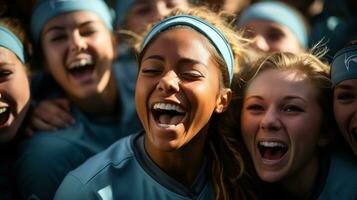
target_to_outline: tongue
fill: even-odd
[[[281,158],[285,153],[284,152],[281,148],[266,148],[266,149],[263,154],[263,158],[271,160],[277,160]]]
[[[165,114],[161,114],[159,117],[159,122],[160,124],[173,125],[177,125],[183,118],[183,116],[179,115],[173,115]]]

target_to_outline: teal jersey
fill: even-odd
[[[106,150],[96,155],[74,170],[67,175],[57,191],[55,196],[55,200],[75,200],[80,199],[93,200],[91,199],[106,200],[116,199],[135,200],[153,199],[162,200],[186,200],[190,199],[205,200],[215,199],[215,195],[210,183],[207,178],[206,169],[207,168],[204,164],[195,182],[191,188],[185,187],[167,175],[157,166],[152,163],[145,161],[145,151],[141,150],[136,144],[139,139],[143,137],[143,131],[141,133],[124,138],[114,144]]]
[[[335,151],[331,153],[329,170],[325,181],[324,186],[318,198],[316,199],[321,200],[331,199],[356,200],[357,198],[357,159],[352,155],[346,152],[339,151]]]
[[[76,121],[73,125],[53,131],[35,133],[33,137],[23,143],[20,147],[20,151],[21,155],[17,161],[15,167],[17,177],[18,189],[23,199],[27,199],[31,197],[35,199],[52,199],[56,190],[67,173],[77,167],[90,157],[102,151],[121,138],[134,133],[141,129],[141,125],[137,117],[134,101],[135,80],[136,72],[135,66],[127,66],[123,61],[118,65],[113,65],[113,72],[117,81],[118,95],[118,104],[119,110],[116,116],[112,117],[92,116],[86,115],[75,107],[71,107],[71,113],[74,117]]]

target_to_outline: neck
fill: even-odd
[[[69,97],[79,109],[85,113],[93,114],[97,114],[105,116],[113,115],[116,111],[117,101],[118,96],[117,92],[117,88],[115,80],[113,76],[111,76],[111,77],[108,84],[102,92],[98,93],[95,94],[89,97],[83,98],[81,98]]]
[[[197,176],[204,162],[204,154],[205,142],[207,137],[207,133],[200,132],[187,144],[179,149],[171,151],[163,151],[158,149],[154,147],[150,144],[149,140],[145,135],[145,148],[148,154],[155,163],[166,173],[173,178],[187,187],[191,187]]]

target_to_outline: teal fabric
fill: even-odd
[[[14,53],[23,64],[25,64],[25,53],[24,48],[22,42],[18,39],[16,35],[14,34],[8,29],[2,26],[0,26],[0,46],[8,49]]]
[[[112,12],[103,0],[41,0],[36,6],[32,12],[31,23],[31,33],[34,40],[38,45],[41,34],[43,28],[48,21],[57,16],[68,12],[79,11],[88,11],[96,13],[103,21],[107,27],[111,30],[113,30],[112,26],[114,17]]]
[[[187,200],[191,199],[204,200],[211,200],[216,199],[211,185],[208,181],[205,186],[199,194],[194,197],[182,196],[164,187],[145,171],[138,161],[133,149],[133,139],[137,135],[132,135],[118,141],[109,148],[93,157],[79,167],[68,174],[57,191],[55,196],[55,200],[70,200],[85,199],[90,200],[94,199],[103,200],[117,199],[134,200],[156,199],[161,200]],[[143,132],[139,134],[145,134]]]
[[[346,152],[341,151],[337,151],[332,153],[331,158],[331,162],[329,171],[327,179],[324,188],[319,197],[318,200],[334,199],[355,200],[357,197],[357,161],[355,156]]]
[[[234,70],[234,58],[233,54],[232,49],[224,34],[212,25],[204,20],[194,16],[188,15],[180,15],[176,16],[170,17],[161,21],[154,26],[149,32],[146,36],[142,44],[142,50],[144,50],[151,40],[158,34],[166,30],[171,27],[182,25],[184,26],[188,26],[194,29],[202,34],[209,39],[209,40],[213,45],[217,51],[222,57],[226,64],[228,70],[230,83],[232,82]]]
[[[282,25],[287,27],[299,40],[301,45],[305,48],[308,46],[308,35],[303,21],[300,16],[295,13],[297,12],[280,2],[264,1],[266,2],[262,2],[256,3],[247,8],[241,15],[238,20],[238,26],[241,27],[247,23],[254,20],[262,20],[271,21]]]
[[[132,5],[135,1],[136,0],[116,0],[115,6],[116,20],[116,25],[119,26],[123,24],[126,16],[128,12],[128,11]]]
[[[133,66],[128,66],[120,62],[119,65],[114,65],[113,67],[117,81],[117,85],[119,90],[119,99],[120,111],[116,117],[112,118],[103,118],[99,116],[90,116],[82,114],[75,106],[71,110],[71,114],[76,118],[76,123],[66,128],[57,130],[52,132],[42,132],[36,133],[33,137],[22,144],[20,150],[22,154],[16,164],[16,169],[18,176],[19,190],[24,200],[32,196],[36,196],[40,199],[52,199],[57,188],[67,173],[77,167],[91,156],[103,150],[121,138],[136,132],[141,129],[141,125],[137,117],[134,102],[135,76],[136,68]]]
[[[334,86],[335,86],[339,83],[345,80],[353,79],[357,79],[357,45],[352,46],[344,48],[336,53],[331,66],[331,79]]]

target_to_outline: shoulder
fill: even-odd
[[[331,153],[330,166],[327,179],[322,193],[321,194],[320,199],[328,198],[345,199],[354,199],[357,195],[357,158],[348,152],[339,150],[335,150]]]
[[[121,139],[113,144],[107,149],[100,153],[92,157],[79,167],[71,172],[72,175],[78,178],[81,182],[86,183],[99,173],[103,173],[105,171],[111,166],[119,167],[127,162],[128,162],[134,158],[134,155],[131,143],[135,135],[131,135]]]

